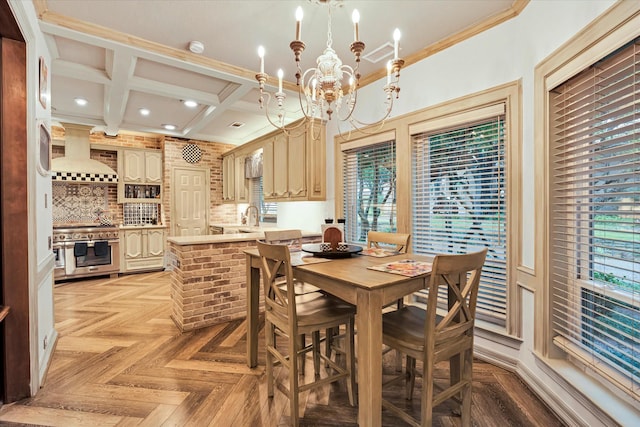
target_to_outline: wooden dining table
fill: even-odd
[[[325,262],[306,261],[298,255],[292,254],[293,273],[295,278],[312,284],[356,306],[357,311],[356,320],[357,339],[356,354],[358,365],[358,422],[359,426],[374,427],[381,426],[382,412],[382,310],[384,306],[409,294],[424,288],[430,276],[429,272],[411,277],[369,269],[371,267],[395,261],[409,259],[425,262],[432,262],[430,257],[408,254],[404,254],[387,257],[378,257],[355,255],[349,258],[335,259]],[[247,364],[251,367],[257,366],[259,309],[260,298],[260,259],[257,249],[245,250],[247,275]]]

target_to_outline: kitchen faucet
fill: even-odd
[[[248,222],[249,222],[251,218],[250,216],[250,212],[252,209],[255,210],[255,222],[254,226],[259,227],[259,211],[256,205],[251,205],[249,206],[248,206],[245,212],[245,216],[247,217]]]

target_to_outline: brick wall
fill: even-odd
[[[256,247],[255,241],[236,242],[182,246],[170,244],[170,252],[174,262],[171,280],[172,318],[181,331],[188,331],[240,318],[246,317],[246,275],[244,250]]]
[[[187,331],[246,317],[246,265],[244,251],[256,247],[255,240],[214,243],[181,246],[169,242],[169,264],[172,269],[171,282],[172,318],[181,331]],[[321,241],[319,236],[302,238],[304,243]],[[261,285],[261,308],[263,299]]]
[[[170,226],[171,222],[170,208],[171,204],[171,179],[172,167],[208,168],[210,173],[209,183],[210,191],[209,222],[235,223],[239,221],[236,204],[222,204],[222,154],[235,147],[235,145],[179,139],[165,136],[164,141],[164,190],[163,203],[165,207],[164,222]],[[202,156],[199,162],[193,164],[183,160],[182,149],[189,143],[196,144],[201,150]]]

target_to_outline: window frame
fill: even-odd
[[[508,300],[506,323],[504,327],[478,320],[475,327],[488,332],[487,337],[496,335],[517,339],[522,334],[520,300],[518,296],[520,283],[519,276],[521,269],[527,269],[522,264],[522,258],[520,240],[522,234],[521,227],[522,185],[521,181],[522,111],[521,102],[522,84],[521,80],[515,80],[483,91],[458,98],[404,115],[387,120],[384,125],[365,130],[368,134],[364,137],[347,139],[339,134],[334,137],[334,160],[335,194],[340,196],[335,199],[335,217],[344,210],[342,193],[344,193],[342,148],[343,144],[373,144],[383,133],[394,132],[396,144],[396,172],[397,233],[412,233],[412,218],[411,169],[412,147],[411,131],[418,129],[421,123],[433,121],[445,122],[453,116],[468,113],[473,110],[498,103],[504,103],[507,117],[505,124],[506,157],[509,162],[506,179],[510,184],[507,189],[506,198],[509,202],[508,212],[510,228],[507,233],[508,245],[512,252],[508,257],[507,266],[510,272],[507,286]]]
[[[640,4],[636,2],[618,2],[572,38],[536,66],[534,73],[534,123],[535,206],[535,274],[534,287],[540,291],[535,293],[535,332],[534,351],[543,358],[566,360],[575,365],[580,372],[586,372],[619,397],[628,402],[638,402],[629,393],[615,385],[619,378],[613,369],[597,372],[589,367],[589,356],[578,348],[554,338],[553,323],[553,306],[552,271],[549,263],[553,254],[551,249],[552,217],[550,211],[552,205],[553,191],[552,183],[549,175],[552,171],[549,164],[552,136],[550,121],[550,91],[592,65],[595,59],[604,58],[640,35]]]
[[[346,156],[364,150],[375,148],[377,146],[383,146],[389,144],[393,144],[393,155],[396,160],[396,176],[397,174],[397,162],[395,132],[387,132],[347,143],[341,145],[341,151],[342,167],[341,169],[343,181],[343,191],[341,192],[343,201],[343,214],[339,215],[340,219],[344,217],[346,221],[345,228],[345,236],[350,236],[354,226],[352,218],[347,214],[347,210],[344,206],[344,201],[346,197],[346,183],[344,182],[346,165],[344,161]],[[352,239],[347,237],[350,242],[364,244],[368,243],[366,239]],[[395,232],[397,232],[397,203],[394,202],[392,211],[396,214]],[[394,199],[397,192],[397,182],[393,191]],[[389,150],[385,146],[384,150]],[[382,231],[377,229],[373,231]]]

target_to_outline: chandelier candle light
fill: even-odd
[[[344,65],[332,47],[331,12],[334,5],[341,5],[341,2],[334,0],[320,1],[328,6],[328,30],[326,48],[316,61],[318,67],[310,68],[303,72],[300,63],[305,44],[301,39],[303,12],[302,8],[298,7],[295,14],[296,19],[295,40],[290,43],[290,47],[294,54],[297,69],[296,78],[300,108],[305,118],[295,127],[285,127],[285,117],[284,102],[286,95],[283,91],[283,69],[278,69],[278,90],[274,95],[277,102],[277,119],[273,120],[268,110],[272,95],[265,90],[265,84],[269,77],[264,71],[264,61],[265,51],[263,45],[257,49],[260,60],[260,71],[256,76],[260,90],[259,106],[265,108],[267,118],[271,124],[287,133],[300,126],[320,120],[324,122],[331,120],[335,112],[338,120],[348,122],[358,131],[361,127],[378,124],[382,126],[391,113],[394,98],[399,98],[399,77],[404,61],[398,57],[399,49],[400,31],[396,28],[393,34],[394,46],[394,56],[387,64],[387,75],[386,84],[383,88],[385,95],[385,112],[383,117],[374,123],[364,123],[354,118],[353,114],[357,101],[357,95],[361,75],[359,71],[360,58],[366,46],[359,38],[359,25],[360,15],[357,10],[353,10],[354,40],[350,46],[350,51],[354,54],[355,66]]]

